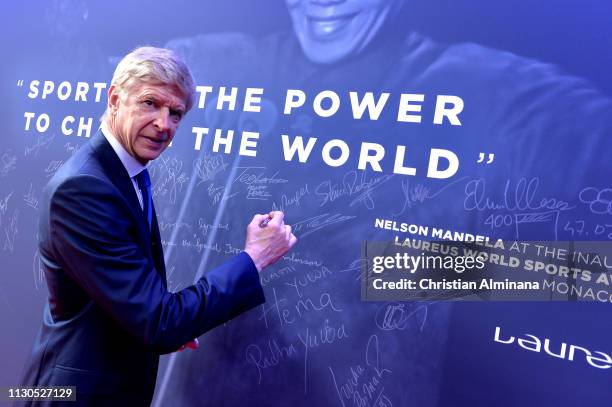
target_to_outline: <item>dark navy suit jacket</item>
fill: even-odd
[[[53,177],[45,189],[41,207],[39,246],[49,292],[49,300],[44,312],[43,324],[35,343],[33,353],[25,370],[23,385],[49,386],[76,385],[77,405],[149,405],[154,391],[159,355],[177,350],[180,346],[245,311],[264,302],[264,296],[255,265],[246,253],[241,253],[208,273],[195,284],[176,293],[167,290],[164,262],[158,226],[154,217],[151,233],[131,181],[117,154],[99,131]]]

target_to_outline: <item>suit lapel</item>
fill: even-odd
[[[109,179],[119,190],[123,197],[127,199],[130,205],[133,214],[137,221],[139,231],[142,239],[150,246],[155,266],[164,282],[166,282],[165,266],[164,263],[159,231],[155,214],[155,210],[153,206],[153,224],[150,232],[149,226],[145,215],[141,208],[133,183],[121,161],[113,149],[100,130],[90,139],[91,145],[98,159],[101,164],[105,174]]]
[[[128,200],[133,212],[138,220],[139,225],[145,232],[147,228],[146,221],[143,215],[138,198],[131,179],[121,161],[100,130],[89,140],[103,168],[104,173],[119,190],[123,196]]]

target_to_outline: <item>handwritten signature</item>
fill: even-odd
[[[212,228],[213,229],[225,230],[228,231],[229,229],[229,225],[228,223],[222,224],[214,224],[214,225],[206,222],[204,218],[199,218],[198,221],[198,228],[203,236],[206,236]]]
[[[0,215],[1,215],[5,214],[8,209],[8,203],[11,197],[12,197],[13,191],[11,191],[8,195],[1,199],[0,200]],[[2,216],[0,216],[0,226],[2,223]]]
[[[330,365],[328,367],[338,398],[342,406],[346,407],[349,402],[358,407],[373,406],[382,406],[389,407],[393,404],[387,395],[386,395],[382,386],[382,381],[385,375],[390,374],[392,370],[381,367],[379,355],[379,344],[377,335],[371,335],[366,346],[365,365],[361,364],[354,365],[349,368],[350,375],[348,379],[339,385],[334,371]]]
[[[268,190],[268,186],[278,184],[287,183],[288,179],[278,178],[279,170],[270,176],[265,176],[266,167],[237,167],[237,169],[242,170],[235,178],[232,182],[246,185],[247,189],[246,199],[255,200],[267,200],[272,196]]]
[[[375,205],[373,194],[374,190],[393,178],[393,174],[388,174],[373,178],[368,179],[367,175],[367,171],[363,171],[358,176],[358,172],[353,170],[348,172],[344,175],[340,186],[330,180],[322,181],[315,189],[315,194],[320,200],[319,206],[321,207],[342,197],[349,197],[357,195],[348,205],[353,206],[358,203],[363,203],[367,209],[373,209]]]
[[[228,165],[226,164],[222,155],[213,155],[206,153],[202,157],[198,158],[194,161],[194,171],[198,180],[198,185],[204,182],[209,181],[214,179],[216,175],[226,170]]]
[[[375,319],[376,324],[378,328],[384,331],[400,330],[404,330],[408,328],[410,320],[414,317],[416,319],[418,315],[421,315],[420,331],[422,331],[427,319],[428,311],[428,307],[425,305],[412,306],[401,302],[384,304],[377,312]]]
[[[24,202],[29,206],[34,209],[38,210],[38,204],[39,202],[35,195],[32,182],[30,185],[28,193],[24,195]]]
[[[246,199],[255,200],[268,200],[272,195],[268,192],[267,185],[247,185],[247,192]]]
[[[50,177],[63,165],[63,160],[52,160],[44,171],[47,175],[45,176]]]
[[[345,215],[339,214],[334,214],[324,213],[326,214],[317,215],[307,219],[300,221],[294,223],[293,228],[294,232],[300,232],[300,236],[304,237],[321,229],[330,225],[338,223],[343,222],[356,218],[356,216]]]
[[[55,134],[50,137],[43,135],[37,137],[33,145],[29,146],[25,146],[24,151],[24,157],[31,155],[36,158],[38,154],[44,147],[46,150],[55,138]]]
[[[4,239],[3,250],[6,250],[13,253],[14,247],[15,238],[18,232],[18,228],[17,227],[18,223],[19,211],[15,209],[9,219],[8,225],[4,229]]]
[[[407,209],[411,209],[416,205],[424,202],[427,200],[432,199],[439,195],[452,186],[465,181],[469,177],[461,177],[445,185],[434,192],[428,187],[420,183],[416,184],[415,186],[411,186],[410,181],[407,179],[402,181],[401,185],[404,198],[404,202],[401,210],[392,214],[396,216],[402,215]]]
[[[77,152],[79,148],[79,146],[70,142],[66,142],[68,143],[65,143],[64,147],[66,151],[67,152],[71,155]]]
[[[183,185],[187,182],[188,178],[186,172],[181,172],[183,164],[183,162],[175,157],[166,157],[162,156],[151,168],[152,177],[157,179],[152,188],[154,196],[161,196],[168,195],[170,203],[176,203],[177,194],[182,190]]]
[[[0,178],[5,176],[16,168],[17,157],[8,150],[0,156]]]
[[[276,184],[286,183],[289,181],[287,179],[277,178],[279,171],[277,171],[269,177],[265,175],[265,171],[268,167],[237,167],[237,169],[242,170],[235,178],[233,182],[249,185]],[[258,170],[256,175],[254,170]]]
[[[262,378],[262,371],[265,369],[272,368],[280,364],[282,360],[289,358],[297,352],[293,344],[286,346],[282,346],[274,339],[269,339],[267,347],[264,351],[256,344],[251,344],[247,346],[245,356],[247,363],[251,364],[257,369],[258,384],[261,384]]]
[[[192,225],[186,222],[168,222],[163,220],[159,220],[158,226],[160,231],[162,233],[168,230],[173,230],[182,228],[190,230],[192,229]]]
[[[579,198],[581,202],[589,205],[589,208],[592,213],[600,215],[608,215],[612,214],[612,188],[608,188],[598,189],[594,187],[587,187],[579,192]]]
[[[295,206],[299,207],[300,205],[301,199],[305,196],[310,194],[309,185],[306,183],[305,185],[298,188],[295,193],[289,196],[285,194],[281,194],[281,203],[277,205],[275,201],[272,204],[272,209],[275,210],[285,211],[287,207]]]
[[[215,205],[222,201],[228,200],[238,194],[238,192],[228,194],[225,186],[223,185],[219,186],[215,186],[212,182],[207,188],[208,196],[213,199],[213,204]]]
[[[555,198],[545,197],[537,198],[537,194],[540,182],[539,178],[535,177],[529,180],[521,177],[514,186],[511,180],[506,181],[503,193],[503,198],[500,202],[490,197],[486,196],[486,181],[482,178],[469,181],[466,185],[465,190],[464,209],[468,211],[505,210],[510,211],[536,211],[544,209],[549,210],[566,211],[575,208],[567,202]]]

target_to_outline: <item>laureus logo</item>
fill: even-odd
[[[558,343],[552,341],[548,338],[541,339],[534,335],[530,334],[524,334],[520,337],[508,336],[504,337],[500,327],[496,327],[494,338],[495,342],[507,345],[511,345],[515,343],[520,347],[526,350],[538,353],[544,353],[549,356],[573,362],[576,358],[581,360],[583,356],[587,363],[592,366],[599,369],[609,369],[612,365],[612,355],[599,351],[592,351],[583,347],[562,342]]]

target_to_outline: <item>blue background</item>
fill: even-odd
[[[493,342],[494,328],[501,325],[504,336],[530,333],[558,347],[562,341],[611,354],[612,329],[608,304],[560,303],[362,304],[353,263],[359,256],[359,241],[377,238],[392,239],[395,234],[373,228],[375,216],[505,238],[587,240],[607,237],[595,234],[596,225],[612,225],[612,215],[592,212],[578,197],[584,187],[610,188],[610,160],[612,39],[610,23],[612,8],[604,0],[509,3],[435,1],[408,1],[398,24],[383,31],[370,48],[347,61],[327,66],[314,65],[300,53],[284,1],[144,2],[33,1],[6,6],[2,36],[4,61],[0,68],[5,129],[0,148],[0,202],[9,197],[0,213],[0,313],[1,385],[16,385],[41,319],[46,290],[36,255],[36,206],[27,196],[38,197],[50,173],[86,140],[58,132],[58,121],[64,115],[100,117],[105,104],[30,100],[17,80],[109,82],[117,59],[140,44],[172,45],[186,56],[199,84],[264,87],[268,103],[261,114],[249,116],[193,109],[172,146],[152,168],[156,205],[166,243],[187,240],[241,247],[244,227],[254,212],[263,212],[306,183],[311,188],[301,204],[285,207],[289,224],[323,214],[336,213],[352,217],[348,222],[310,233],[304,225],[296,251],[304,258],[318,261],[316,268],[284,260],[267,272],[276,276],[265,283],[269,307],[276,292],[293,308],[299,299],[286,283],[327,266],[330,276],[304,289],[304,296],[320,299],[327,293],[341,313],[327,307],[321,312],[306,312],[299,322],[288,326],[271,319],[264,324],[257,309],[202,337],[202,349],[162,360],[156,397],[157,405],[235,405],[248,399],[249,405],[342,405],[330,377],[330,367],[339,381],[348,382],[352,366],[363,364],[373,378],[371,338],[378,340],[381,366],[391,371],[382,375],[384,395],[392,405],[517,405],[534,406],[612,405],[610,370],[593,369],[580,355],[572,362]],[[443,195],[404,207],[404,188],[419,185],[435,192],[447,184],[423,177],[423,162],[416,178],[397,175],[359,202],[345,197],[324,207],[313,190],[325,180],[344,186],[347,171],[357,169],[354,154],[345,168],[330,169],[315,154],[307,165],[283,162],[279,134],[300,132],[321,139],[341,138],[349,143],[355,155],[361,141],[379,142],[391,153],[397,144],[407,145],[421,161],[431,146],[457,151],[463,166]],[[292,86],[303,88],[309,96],[321,89],[387,91],[397,100],[399,93],[424,93],[430,103],[435,94],[456,94],[465,100],[464,127],[432,126],[432,107],[425,103],[422,125],[396,124],[391,116],[367,123],[348,120],[344,112],[325,121],[306,111],[291,117],[281,116],[283,91]],[[569,201],[573,210],[555,214],[556,222],[493,229],[487,219],[509,215],[516,221],[517,211],[500,209],[470,210],[465,203],[470,181],[484,180],[492,200],[502,199],[506,181],[514,188],[521,179],[539,181],[537,196]],[[199,153],[193,150],[191,125],[246,129],[253,124],[263,133],[256,159],[210,154],[210,136]],[[197,246],[165,246],[171,288],[180,289],[228,254],[214,252],[207,256]],[[266,175],[287,179],[287,184],[269,187],[269,200],[249,200],[246,185],[232,186],[235,197],[219,203],[210,191],[229,180],[232,166],[266,166]],[[348,339],[311,349],[307,367],[299,339],[306,329],[317,332],[325,322],[346,328]],[[249,356],[254,348],[278,356],[274,348],[295,344],[297,351],[259,374]],[[433,41],[426,61],[411,66],[413,53],[404,52],[403,41],[414,30]],[[23,111],[48,112],[54,121],[46,133],[24,130]],[[378,316],[395,305],[409,318],[391,330],[381,329]],[[212,161],[222,159],[228,167],[208,180],[198,174],[198,164]],[[489,169],[475,164],[478,151],[495,151],[496,160]],[[206,233],[199,225],[218,222],[228,228]],[[443,67],[436,73],[429,66],[436,57]],[[388,72],[378,68],[391,60]],[[489,47],[454,45],[467,42]],[[570,230],[584,224],[581,233]]]

